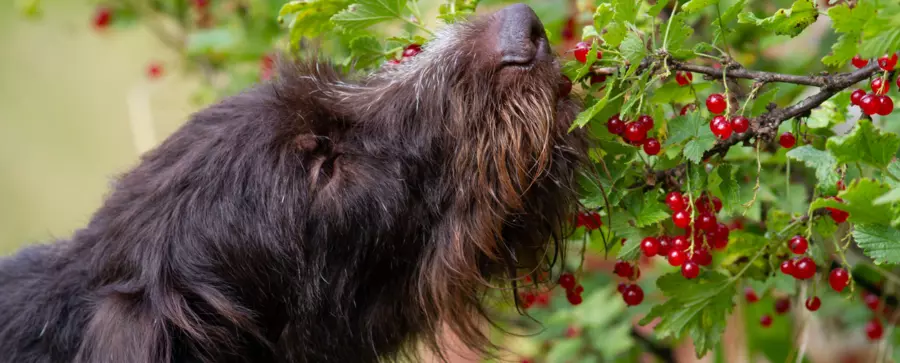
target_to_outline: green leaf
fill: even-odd
[[[709,150],[715,145],[716,139],[712,132],[707,128],[708,133],[704,133],[687,143],[684,148],[684,156],[686,158],[694,163],[699,163],[701,160],[704,153]]]
[[[622,204],[633,218],[634,222],[637,227],[645,227],[667,219],[669,215],[664,204],[660,202],[658,192],[649,192],[645,193],[632,193],[625,197]]]
[[[614,10],[611,4],[607,3],[603,3],[598,5],[593,15],[593,24],[596,29],[603,29],[613,20]]]
[[[599,33],[597,32],[595,27],[592,25],[588,25],[583,28],[582,33],[582,40],[586,40],[599,37]]]
[[[887,226],[877,225],[858,224],[854,226],[853,236],[856,242],[866,255],[874,260],[876,264],[881,264],[885,263],[894,264],[900,263],[900,231]]]
[[[376,24],[390,20],[403,18],[403,11],[406,6],[406,0],[360,0],[348,8],[333,16],[331,19],[335,24],[345,29],[352,30],[362,30]]]
[[[637,34],[632,32],[628,34],[623,42],[619,45],[619,50],[623,57],[632,64],[639,64],[646,55],[647,54],[643,42]]]
[[[879,205],[894,203],[900,201],[900,188],[896,188],[891,190],[887,193],[877,198],[872,204]]]
[[[727,253],[730,255],[742,256],[746,257],[755,255],[759,250],[769,245],[770,240],[763,236],[741,230],[737,230],[729,232],[729,241]]]
[[[564,363],[576,358],[583,346],[584,339],[566,339],[557,342],[551,347],[546,357],[546,362],[551,363]]]
[[[804,163],[809,167],[815,170],[816,177],[818,181],[817,187],[822,194],[832,194],[836,189],[836,183],[838,180],[838,175],[836,171],[837,165],[837,161],[829,152],[817,149],[810,145],[802,145],[787,152],[787,157]]]
[[[589,108],[579,113],[575,119],[572,124],[571,129],[578,128],[585,126],[592,119],[602,110],[603,110],[607,103],[608,102],[610,93],[608,92],[600,99]]]
[[[709,177],[709,183],[713,193],[721,198],[724,210],[734,210],[741,204],[740,199],[740,186],[734,176],[734,167],[730,164],[724,164],[717,167]]]
[[[687,14],[683,12],[677,14],[670,19],[671,25],[667,27],[666,40],[665,48],[671,52],[675,53],[683,49],[687,40],[694,32],[694,28],[689,25],[687,21]]]
[[[813,231],[818,234],[822,237],[826,238],[830,237],[837,232],[837,226],[836,222],[832,219],[827,217],[821,217],[819,218],[815,218],[813,222]]]
[[[826,101],[812,111],[807,121],[807,126],[814,129],[829,128],[840,123],[844,122],[844,118],[845,110],[838,110],[833,98]]]
[[[715,5],[719,4],[720,0],[691,0],[683,4],[682,9],[683,11],[689,14],[694,13],[708,6]]]
[[[670,1],[671,0],[657,0],[655,4],[651,7],[649,8],[647,12],[649,16],[653,17],[657,17],[665,7]]]
[[[380,61],[384,56],[384,49],[375,36],[364,36],[351,40],[350,45],[351,55],[357,63],[358,67],[366,67]]]
[[[878,168],[882,168],[888,165],[900,147],[900,137],[893,133],[883,132],[875,127],[870,120],[860,119],[852,132],[847,135],[829,138],[826,145],[827,149],[833,154],[839,163],[845,163],[864,162]]]
[[[708,271],[689,281],[676,272],[665,275],[657,279],[657,286],[668,298],[667,302],[656,306],[639,323],[644,325],[658,318],[661,322],[653,329],[660,339],[671,337],[678,340],[688,334],[693,340],[697,357],[701,357],[719,342],[724,332],[728,315],[734,307],[732,299],[735,293],[734,284],[726,276],[716,272]]]
[[[866,23],[871,19],[875,18],[876,14],[876,7],[869,1],[860,1],[851,9],[847,3],[834,6],[828,9],[828,15],[832,22],[832,26],[835,31],[841,33],[859,33],[865,30]]]
[[[859,52],[860,56],[866,59],[876,58],[889,53],[896,52],[900,47],[900,28],[894,28],[879,33],[874,37],[864,39],[860,47]]]
[[[603,39],[605,43],[611,47],[618,47],[624,39],[627,33],[627,28],[625,24],[617,21],[614,21],[610,23],[606,29],[606,33],[603,34]]]
[[[691,112],[686,115],[676,117],[668,123],[668,137],[663,146],[670,146],[697,137],[699,129],[703,127],[707,127],[699,112]]]
[[[835,67],[840,67],[846,65],[858,52],[859,42],[861,38],[858,33],[851,34],[842,34],[832,46],[832,50],[830,54],[822,58],[822,63],[828,66]]]
[[[843,191],[838,196],[845,202],[841,203],[836,200],[820,198],[811,203],[810,207],[810,211],[825,207],[829,207],[845,211],[849,213],[849,221],[853,223],[889,225],[892,219],[894,214],[889,205],[875,205],[874,202],[878,197],[883,195],[891,189],[887,184],[871,179],[858,179],[852,183]]]
[[[640,5],[641,0],[612,0],[614,8],[614,19],[620,23],[635,23]]]
[[[753,106],[751,108],[750,113],[752,117],[757,117],[767,112],[767,106],[774,100],[778,93],[780,89],[778,87],[774,87],[758,95],[753,102]]]
[[[785,35],[793,37],[797,36],[807,27],[816,21],[819,15],[816,3],[812,0],[796,0],[792,5],[790,9],[778,9],[773,16],[761,19],[752,13],[748,12],[739,14],[739,22],[756,25],[773,32],[778,35]]]

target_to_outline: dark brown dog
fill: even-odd
[[[148,363],[165,362],[369,362],[413,353],[417,341],[438,348],[441,328],[447,326],[467,345],[478,350],[489,345],[479,326],[488,313],[483,297],[499,281],[507,285],[518,275],[549,267],[559,254],[576,202],[575,170],[584,159],[585,147],[582,137],[566,131],[579,106],[558,94],[560,72],[537,16],[525,5],[516,5],[466,23],[447,27],[412,60],[358,80],[349,80],[324,63],[300,62],[282,64],[275,79],[201,111],[121,178],[89,224],[67,241],[27,248],[0,263],[0,359],[4,362]]]

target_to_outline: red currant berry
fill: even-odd
[[[614,268],[614,273],[619,276],[625,278],[629,278],[634,276],[634,267],[626,261],[619,260],[615,263]]]
[[[878,310],[879,304],[880,303],[878,295],[872,293],[866,292],[865,291],[863,298],[865,304],[870,310],[874,311]]]
[[[750,120],[743,116],[735,116],[731,121],[731,129],[736,133],[743,133],[748,130],[750,125],[749,121]]]
[[[886,54],[881,57],[877,60],[880,68],[886,71],[893,71],[898,62],[898,55],[895,53],[889,54],[891,55]]]
[[[696,109],[696,105],[692,104],[688,104],[688,105],[683,106],[680,111],[680,115],[682,116],[686,115],[687,112],[692,111]]]
[[[836,187],[838,191],[842,191],[846,189],[846,186],[843,180],[838,180],[836,183]]]
[[[107,28],[110,24],[112,19],[112,11],[110,8],[101,6],[96,9],[92,19],[93,24],[95,28],[99,29],[103,29]]]
[[[719,115],[719,116],[714,117],[710,124],[710,128],[712,132],[717,138],[722,139],[726,139],[730,137],[732,133],[732,127],[731,125],[724,116]]]
[[[587,56],[589,52],[591,47],[591,43],[585,42],[580,42],[575,45],[574,52],[574,56],[576,60],[582,63],[586,63],[587,59]],[[598,54],[598,60],[599,58],[599,52]]]
[[[878,318],[874,318],[865,324],[864,329],[867,335],[870,340],[878,340],[882,338],[883,334],[883,327],[881,323]]]
[[[790,132],[785,132],[779,136],[779,144],[784,148],[790,148],[794,147],[796,143],[796,139],[794,135]]]
[[[868,63],[869,61],[860,57],[860,55],[855,55],[851,60],[852,65],[857,68],[861,68],[865,67]]]
[[[571,92],[572,88],[572,82],[567,76],[563,75],[560,79],[558,93],[560,98],[564,98],[568,97]],[[399,64],[399,61],[396,62]]]
[[[777,314],[781,315],[789,311],[790,307],[790,300],[786,298],[780,298],[776,300],[774,305],[774,309]]]
[[[803,257],[798,260],[795,264],[794,269],[794,277],[798,279],[804,280],[812,278],[816,272],[816,267],[815,263],[811,258],[807,257]]]
[[[890,96],[879,96],[879,108],[878,113],[879,115],[886,116],[892,113],[894,109],[894,103]]]
[[[790,276],[794,276],[796,270],[794,265],[794,261],[790,260],[786,260],[781,263],[780,268],[781,272],[785,274]]]
[[[580,305],[583,301],[583,297],[579,294],[574,293],[570,292],[567,292],[566,295],[568,301],[571,305],[575,306]]]
[[[601,83],[605,82],[607,78],[606,75],[595,75],[597,74],[590,76],[590,84],[592,85]]]
[[[421,52],[421,46],[418,44],[410,44],[404,49],[403,53],[403,57],[411,57],[415,56]]]
[[[623,133],[625,129],[625,123],[620,119],[619,114],[615,114],[608,119],[607,124],[607,130],[612,134],[618,135]]]
[[[696,278],[699,274],[700,268],[696,262],[690,261],[686,261],[681,267],[681,274],[687,279],[691,279]]]
[[[836,268],[830,272],[829,277],[829,283],[832,289],[837,292],[841,292],[849,283],[849,275],[847,271],[843,268]]]
[[[721,94],[713,94],[708,97],[706,101],[706,105],[709,111],[714,114],[720,114],[724,112],[727,106],[726,98]]]
[[[659,251],[659,240],[653,237],[647,237],[642,240],[640,247],[645,256],[652,257],[656,255]]]
[[[565,336],[568,338],[573,338],[577,337],[580,333],[579,329],[578,328],[573,326],[569,326],[566,331]]]
[[[628,284],[627,284],[623,282],[619,283],[617,287],[617,291],[620,293],[624,293],[626,291]]]
[[[831,217],[835,222],[839,224],[843,223],[847,220],[849,216],[849,212],[844,211],[842,210],[829,207],[825,207],[830,213]]]
[[[702,212],[695,221],[696,227],[704,231],[715,231],[717,227],[717,220],[716,216],[711,213],[707,212]]]
[[[687,237],[683,235],[675,236],[671,241],[671,246],[670,251],[675,250],[683,252],[689,250],[690,244]]]
[[[573,293],[581,294],[583,293],[584,289],[582,285],[578,284],[571,291],[575,292]]]
[[[868,94],[860,98],[859,105],[865,115],[871,116],[876,114],[880,111],[881,107],[881,100],[876,96],[872,94]]]
[[[679,210],[674,213],[672,217],[673,222],[675,226],[683,229],[688,227],[690,224],[690,213],[684,210]]]
[[[676,249],[671,249],[668,255],[668,263],[672,266],[680,266],[685,263],[686,257],[684,252]]]
[[[633,284],[632,285],[628,285],[623,293],[623,299],[625,303],[629,306],[634,306],[639,305],[642,301],[644,297],[644,293],[642,289],[639,285]]]
[[[670,251],[671,245],[671,241],[669,237],[667,236],[662,236],[658,238],[659,244],[659,246],[657,254],[661,256],[667,256],[669,251]]]
[[[820,308],[821,304],[821,300],[816,296],[814,296],[807,299],[805,303],[806,308],[810,311],[816,311]]]
[[[665,201],[670,210],[675,211],[681,211],[686,209],[687,204],[685,200],[683,195],[679,192],[674,191],[667,194]]]
[[[850,98],[851,102],[854,105],[858,105],[859,107],[861,99],[866,95],[865,91],[861,89],[855,89],[851,94]]]
[[[654,155],[658,155],[661,149],[661,145],[656,138],[648,138],[643,145],[643,149],[645,153],[652,156]]]
[[[646,137],[647,131],[643,129],[639,123],[634,122],[630,122],[626,124],[624,132],[624,138],[628,141],[635,143],[642,142]]]
[[[808,247],[808,242],[806,238],[800,235],[796,235],[789,242],[789,247],[792,252],[796,254],[803,254],[807,251]]]
[[[753,289],[749,287],[746,287],[744,291],[744,295],[745,299],[748,303],[753,303],[758,302],[759,298]]]
[[[653,118],[647,115],[641,115],[636,121],[641,127],[643,131],[648,131],[652,130],[654,126],[654,122]]]
[[[690,260],[701,266],[709,266],[712,262],[712,256],[708,250],[704,248],[697,248],[693,253]]]
[[[679,86],[685,86],[689,85],[692,81],[693,77],[691,72],[677,72],[675,77],[676,81]]]
[[[877,95],[883,95],[887,93],[890,89],[890,82],[884,78],[880,77],[876,77],[871,80],[870,85],[873,93]]]
[[[576,280],[574,276],[570,273],[564,273],[560,276],[559,280],[559,284],[564,288],[568,290],[573,288],[575,286]],[[618,262],[617,265],[615,266],[618,266]]]
[[[720,198],[714,196],[712,199],[712,203],[716,214],[717,213],[720,212],[723,206],[722,202]]]
[[[157,63],[152,63],[148,66],[147,70],[147,74],[148,78],[153,79],[157,79],[161,77],[163,73],[163,66]]]
[[[769,315],[763,315],[760,319],[760,324],[761,326],[766,328],[771,326],[773,321],[771,316]]]

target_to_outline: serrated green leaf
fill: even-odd
[[[715,5],[719,4],[720,0],[691,0],[683,4],[682,9],[684,12],[689,14],[694,13],[708,6]]]
[[[847,135],[829,138],[826,145],[828,151],[833,154],[839,163],[846,163],[863,162],[879,168],[887,166],[900,148],[900,137],[893,133],[883,132],[875,127],[870,120],[860,119],[852,132]]]
[[[316,1],[307,1],[303,6],[294,7],[292,14],[293,18],[290,23],[290,43],[292,47],[296,47],[301,39],[305,37],[314,38],[326,32],[333,30],[334,26],[330,19],[336,14],[347,7],[349,3],[346,1]]]
[[[596,29],[603,29],[613,20],[614,10],[611,4],[607,3],[603,3],[598,5],[593,15],[593,24]]]
[[[836,189],[836,184],[838,180],[838,175],[836,171],[837,165],[837,161],[829,152],[816,149],[810,145],[805,145],[789,150],[786,155],[790,158],[804,163],[809,167],[815,170],[816,177],[818,181],[817,186],[820,192],[827,195],[833,193]]]
[[[596,29],[593,25],[588,25],[583,28],[582,33],[582,40],[587,40],[593,38],[599,37],[599,34]]]
[[[643,42],[637,34],[632,32],[627,35],[623,42],[619,45],[619,50],[623,57],[632,64],[639,64],[646,55],[647,54]]]
[[[709,177],[709,187],[713,192],[713,194],[721,198],[724,211],[736,209],[741,204],[740,199],[740,186],[734,176],[734,167],[730,164],[724,164],[717,167]]]
[[[638,228],[634,227],[632,217],[627,211],[619,210],[613,216],[610,226],[611,230],[615,231],[617,237],[626,238],[626,243],[619,251],[616,258],[629,261],[635,260],[640,252],[639,246],[641,241],[645,236],[643,232]]]
[[[875,205],[874,200],[883,195],[889,191],[890,187],[885,183],[869,179],[858,179],[850,184],[846,189],[837,195],[843,200],[843,204],[837,200],[820,198],[811,203],[810,207],[810,211],[821,208],[830,207],[845,211],[849,213],[849,221],[853,223],[889,225],[892,219],[894,214],[889,205]]]
[[[771,208],[767,214],[765,224],[768,230],[772,231],[778,234],[786,234],[790,233],[790,230],[784,230],[789,226],[791,222],[792,218],[791,214],[779,209]]]
[[[729,233],[728,253],[743,256],[751,256],[756,254],[761,249],[769,245],[770,241],[763,236],[741,230],[736,230]]]
[[[743,11],[746,5],[746,0],[739,0],[733,4],[721,14],[721,16],[713,21],[714,26],[717,28],[724,27],[727,29],[730,24],[734,21],[738,19],[739,14]],[[716,35],[719,36],[719,29],[716,29]]]
[[[655,4],[651,7],[648,10],[648,15],[652,17],[657,17],[665,7],[670,1],[671,0],[657,0]]]
[[[895,188],[877,198],[872,204],[879,205],[894,203],[900,201],[900,189]]]
[[[670,19],[671,24],[668,27],[665,38],[666,42],[664,45],[666,50],[672,53],[675,53],[683,50],[686,41],[694,32],[694,28],[689,25],[687,21],[687,14],[683,12],[677,14]]]
[[[833,98],[826,101],[812,111],[809,118],[808,117],[806,125],[813,129],[828,128],[843,122],[845,110],[838,110]]]
[[[867,22],[871,19],[875,18],[876,12],[875,6],[869,1],[860,1],[852,8],[846,3],[829,8],[827,13],[832,21],[832,26],[836,32],[845,33],[858,33],[864,31]]]
[[[353,39],[350,43],[351,57],[353,57],[356,62],[358,67],[366,67],[380,61],[384,56],[384,49],[378,40],[373,36],[365,36]]]
[[[359,0],[346,9],[333,16],[331,19],[335,24],[345,29],[357,31],[361,30],[382,22],[395,19],[402,19],[404,15],[403,12],[406,7],[406,0]]]
[[[572,124],[571,129],[578,128],[585,126],[592,119],[602,110],[603,110],[607,103],[608,102],[610,93],[608,92],[600,99],[589,108],[579,113],[575,119]]]
[[[900,231],[891,227],[880,225],[858,224],[854,226],[853,236],[855,241],[868,257],[872,258],[877,264],[889,263],[894,264],[900,263]]]
[[[797,36],[807,27],[816,21],[819,15],[816,3],[812,0],[796,0],[792,5],[790,9],[780,9],[776,11],[774,15],[764,18],[759,18],[752,13],[740,13],[739,18],[740,23],[753,24],[762,27],[779,35],[785,35],[793,37]]]
[[[754,100],[750,111],[751,117],[757,117],[767,112],[767,106],[774,100],[778,93],[780,89],[778,87],[774,87],[764,92],[759,94]]]
[[[635,23],[641,0],[612,0],[614,8],[614,19],[620,23]]]
[[[710,130],[708,133],[703,133],[698,137],[690,141],[685,145],[683,153],[686,158],[694,163],[699,163],[702,159],[703,154],[715,145],[716,139]]]
[[[704,167],[697,165],[688,165],[687,176],[687,183],[684,187],[688,193],[694,196],[693,198],[697,198],[706,188],[708,180],[706,171]]]
[[[832,67],[838,67],[846,65],[858,52],[859,42],[861,38],[859,33],[855,33],[851,34],[842,34],[832,46],[830,54],[822,58],[822,63]]]
[[[659,197],[658,192],[649,192],[647,193],[631,193],[623,199],[623,205],[633,219],[634,223],[637,227],[645,227],[659,222],[668,218],[669,214],[666,211],[666,207],[663,203],[659,201]]]
[[[830,237],[837,232],[837,226],[836,222],[832,219],[827,217],[822,217],[818,218],[815,218],[813,222],[813,231],[822,237],[826,238]]]
[[[859,55],[865,59],[870,59],[879,57],[885,54],[896,52],[900,47],[900,28],[896,28],[883,31],[878,33],[873,37],[866,37],[862,42],[859,49]]]
[[[607,26],[606,31],[602,36],[604,43],[612,47],[618,47],[625,38],[627,32],[627,28],[625,24],[617,21],[613,21]]]
[[[718,343],[724,331],[728,315],[732,310],[734,306],[732,299],[735,293],[734,284],[724,275],[710,271],[706,271],[696,278],[689,280],[685,279],[678,273],[671,273],[660,277],[657,281],[657,285],[669,299],[665,303],[655,306],[639,323],[643,325],[659,318],[660,322],[654,329],[659,338],[663,339],[669,337],[679,339],[689,334],[694,341],[697,357],[701,357]]]
[[[664,146],[669,146],[686,141],[697,136],[700,128],[705,127],[699,112],[691,112],[686,115],[676,117],[668,123],[668,133],[669,135],[664,144]]]

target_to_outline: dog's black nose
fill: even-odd
[[[531,63],[535,58],[549,53],[547,40],[543,25],[533,10],[525,4],[515,4],[499,10],[496,14],[496,21],[500,22],[498,40],[499,50],[501,54],[503,64],[517,64],[522,65]]]

